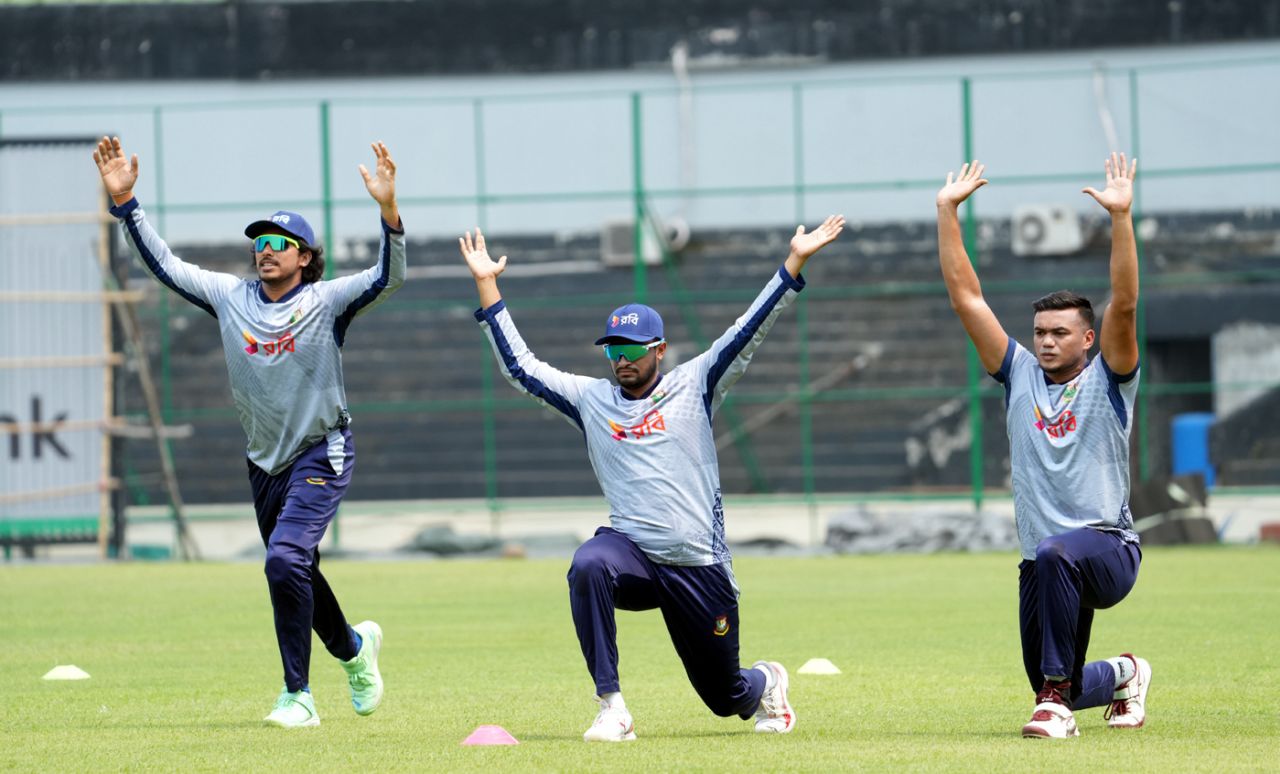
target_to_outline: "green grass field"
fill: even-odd
[[[350,709],[343,673],[317,642],[311,682],[323,724],[318,728],[287,731],[260,726],[280,687],[281,673],[261,567],[251,564],[1,565],[0,769],[43,771],[125,770],[432,771],[883,770],[1008,771],[1230,771],[1280,769],[1280,550],[1241,548],[1149,549],[1135,592],[1116,609],[1098,614],[1090,656],[1101,658],[1132,648],[1154,667],[1147,728],[1125,732],[1107,730],[1099,708],[1080,713],[1081,738],[1063,742],[1023,740],[1018,733],[1034,702],[1021,670],[1016,617],[1016,558],[1013,554],[742,559],[735,565],[742,588],[742,657],[779,659],[793,672],[791,697],[799,722],[790,736],[755,736],[750,723],[711,716],[690,689],[656,612],[619,614],[622,682],[640,740],[623,745],[587,745],[580,738],[597,710],[569,619],[564,561],[328,562],[324,567],[353,621],[372,616],[386,631],[381,666],[389,687],[378,713],[361,719]],[[501,724],[522,742],[512,747],[461,747],[459,742],[479,724]],[[40,677],[55,664],[77,664],[93,676],[84,682],[50,682]],[[804,660],[828,657],[844,671],[838,676],[794,675]]]

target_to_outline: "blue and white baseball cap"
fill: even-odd
[[[657,311],[646,305],[633,303],[622,306],[612,312],[606,322],[605,335],[594,342],[597,346],[615,340],[620,340],[637,343],[644,343],[664,338],[663,321]]]
[[[302,244],[310,246],[315,245],[315,238],[313,229],[309,224],[300,214],[287,211],[278,211],[267,219],[255,221],[247,226],[244,232],[247,237],[253,239],[269,231],[282,231],[299,240]]]

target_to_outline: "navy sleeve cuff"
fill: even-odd
[[[806,286],[806,282],[802,274],[793,278],[783,265],[778,272],[780,277],[785,285],[790,289],[800,292]]]
[[[478,309],[474,312],[474,316],[477,322],[483,322],[495,316],[505,308],[505,300],[501,299],[489,307],[484,309]]]
[[[141,206],[136,197],[133,197],[123,204],[110,206],[109,212],[116,218],[124,218]]]
[[[403,217],[401,217],[401,227],[397,229],[390,224],[384,219],[380,218],[383,229],[387,233],[403,235],[405,232],[403,226]]]
[[[1099,355],[1103,367],[1111,380],[1117,384],[1123,384],[1132,380],[1138,372],[1140,368],[1140,362],[1136,364],[1132,371],[1126,374],[1116,374],[1105,360],[1105,358]]]
[[[1015,340],[1010,336],[1008,339],[1006,351],[999,370],[989,375],[999,383],[1007,383],[1012,365],[1012,361],[1016,345]]]

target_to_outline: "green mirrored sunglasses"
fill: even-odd
[[[300,244],[297,240],[281,235],[270,234],[258,236],[254,241],[254,251],[261,252],[270,246],[272,250],[277,252],[282,251],[286,248],[286,244],[300,249]]]
[[[665,342],[664,339],[643,344],[631,344],[613,343],[603,345],[603,350],[606,357],[610,362],[615,362],[621,357],[633,363],[646,356],[650,350]]]

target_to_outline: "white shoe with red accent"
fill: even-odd
[[[1072,711],[1063,705],[1049,702],[1036,704],[1031,720],[1022,729],[1023,738],[1067,738],[1080,736]]]
[[[583,735],[584,740],[590,742],[614,742],[631,741],[636,739],[633,720],[631,715],[625,707],[610,707],[602,700],[597,697],[600,706],[600,710],[593,724]]]
[[[1037,702],[1030,721],[1023,726],[1022,733],[1023,738],[1050,738],[1061,739],[1079,736],[1079,731],[1072,712],[1063,695],[1063,691],[1069,691],[1071,683],[1051,684],[1047,682],[1037,695]]]
[[[1152,675],[1151,665],[1144,659],[1126,653],[1121,655],[1135,662],[1135,675],[1127,682],[1115,690],[1113,700],[1104,713],[1110,728],[1141,728],[1145,722],[1145,703]]]
[[[788,676],[784,667],[779,662],[758,661],[753,664],[753,668],[762,671],[766,676],[766,685],[755,715],[755,731],[759,733],[788,733],[795,727],[796,715],[787,698],[788,684]]]

